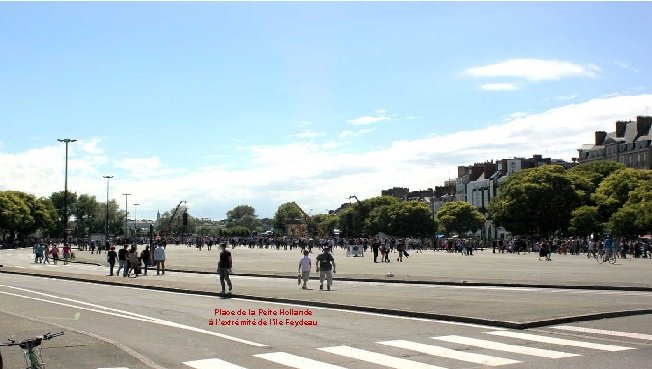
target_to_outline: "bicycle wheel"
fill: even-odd
[[[602,264],[605,260],[604,257],[604,253],[602,252],[596,252],[595,254],[596,262],[597,260],[598,264]]]
[[[615,252],[611,252],[609,256],[608,261],[611,264],[615,264],[617,260],[617,256]]]

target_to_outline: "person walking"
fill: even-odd
[[[311,260],[309,256],[310,251],[306,248],[303,252],[304,256],[300,259],[299,266],[299,270],[300,276],[299,285],[303,281],[302,289],[307,289],[307,282],[309,278],[311,270]]]
[[[127,272],[128,268],[127,264],[128,252],[127,248],[128,246],[126,243],[121,250],[118,251],[118,261],[119,265],[118,269],[116,273],[116,277],[117,276],[121,275],[120,274],[121,269],[123,272],[122,276],[125,277],[127,276]]]
[[[51,252],[50,245],[48,244],[46,244],[44,250],[44,257],[42,263],[45,264],[45,263],[50,264],[49,259]]]
[[[320,273],[320,290],[323,290],[323,284],[325,278],[327,281],[327,290],[331,290],[332,280],[332,274],[336,272],[335,267],[335,262],[333,257],[330,253],[328,247],[325,247],[322,254],[318,255],[316,259],[316,264],[317,266],[316,271]]]
[[[142,262],[144,266],[144,271],[143,275],[146,276],[148,271],[148,267],[150,263],[150,254],[149,245],[147,245],[144,250],[140,253],[140,259]]]
[[[378,263],[377,259],[378,257],[380,246],[380,241],[378,240],[374,240],[372,243],[371,247],[373,252],[374,259],[374,263]]]
[[[35,258],[34,263],[43,263],[43,259],[44,247],[42,242],[38,242],[34,247]]]
[[[115,246],[111,246],[109,251],[107,253],[107,261],[109,264],[110,268],[110,272],[109,276],[113,276],[113,272],[116,260],[118,256],[115,250]]]
[[[59,259],[59,250],[56,244],[54,244],[51,249],[50,252],[51,253],[54,265],[57,265],[57,263]]]
[[[130,275],[133,270],[134,278],[136,278],[140,272],[139,270],[140,268],[140,261],[139,256],[137,250],[137,245],[133,244],[135,245],[132,245],[128,255],[128,263],[129,267],[127,271],[127,277],[131,276]]]
[[[230,252],[226,249],[228,244],[222,243],[220,246],[221,250],[218,263],[217,270],[219,276],[221,288],[221,295],[225,295],[225,281],[228,285],[230,294],[232,290],[232,283],[230,279],[230,275],[232,267],[232,257]]]
[[[163,276],[165,273],[165,250],[162,245],[162,244],[159,243],[155,249],[154,252],[154,262],[156,266],[157,274],[158,275],[161,273]]]
[[[64,265],[67,265],[71,254],[71,249],[70,245],[66,243],[65,245],[64,243],[63,251]]]

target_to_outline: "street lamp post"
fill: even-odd
[[[67,139],[57,139],[57,141],[65,143],[66,150],[65,159],[65,171],[64,194],[64,205],[63,220],[64,244],[67,244],[67,237],[66,233],[68,217],[67,210],[67,183],[68,175],[67,177],[68,167],[68,147],[69,143],[76,142],[76,139],[71,139],[65,138]]]
[[[128,226],[128,196],[132,195],[130,193],[126,193],[121,195],[125,196],[125,226],[124,230],[125,240],[126,238]]]
[[[138,237],[137,226],[137,207],[141,204],[137,203],[134,203],[136,204],[133,204],[135,209],[134,214],[134,234],[136,238]]]
[[[115,176],[111,176],[107,175],[102,177],[106,179],[107,179],[107,186],[106,207],[106,213],[105,232],[105,242],[108,241],[109,235],[109,180]]]

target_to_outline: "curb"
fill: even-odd
[[[382,314],[386,315],[447,321],[488,326],[502,328],[521,330],[574,322],[596,320],[608,318],[622,317],[652,314],[652,309],[629,310],[598,313],[541,320],[537,321],[521,322],[506,321],[442,314],[418,312],[396,309],[369,307],[371,306],[349,305],[306,300],[238,294],[234,294],[229,297],[255,301],[272,302],[316,307]],[[213,296],[220,298],[217,292],[194,290],[170,287],[136,285],[128,283],[90,279],[68,276],[58,276],[45,274],[0,270],[0,273],[33,276],[100,284],[153,290],[178,293],[182,293],[205,296]]]

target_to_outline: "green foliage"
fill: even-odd
[[[501,186],[500,194],[490,202],[489,207],[490,214],[497,225],[501,225],[510,232],[522,235],[537,235],[547,236],[560,230],[565,230],[569,226],[572,210],[581,204],[582,193],[577,191],[572,180],[566,173],[563,167],[555,165],[546,165],[541,167],[522,170],[511,175]]]
[[[51,204],[46,203],[32,195],[18,191],[4,191],[0,193],[0,230],[3,240],[7,233],[12,240],[17,233],[19,238],[22,238],[41,229],[48,230],[52,228],[54,222],[52,208]]]
[[[627,204],[616,211],[610,218],[607,224],[612,233],[617,236],[628,237],[634,237],[644,232],[637,224],[637,220],[639,213],[638,205]]]
[[[468,232],[474,232],[483,227],[486,218],[474,207],[470,203],[456,201],[446,203],[440,208],[436,215],[437,223],[444,232],[449,233],[454,232],[460,235],[462,235]]]
[[[256,214],[256,210],[252,206],[246,205],[240,205],[227,212],[227,228],[232,228],[237,226],[246,228],[250,231],[253,231],[259,228],[262,224],[257,215]]]
[[[58,223],[62,223],[65,201],[64,202],[65,191],[58,191],[51,194],[50,198],[58,214]],[[69,219],[72,212],[73,205],[77,200],[77,193],[69,191],[67,193],[67,199],[68,215]],[[60,234],[63,234],[63,228],[61,228]]]
[[[620,202],[627,191],[627,201],[612,214],[610,216],[607,224],[614,234],[626,237],[633,237],[639,235],[646,234],[652,230],[652,171],[648,170],[636,170],[635,174],[628,171],[614,173],[612,178],[611,176],[608,183],[605,179],[605,186],[600,188],[601,191],[596,193],[596,198],[606,197],[606,203],[610,204],[614,207]],[[627,180],[626,184],[622,183]]]
[[[608,221],[615,212],[626,204],[630,198],[630,193],[634,192],[638,187],[644,186],[649,189],[649,185],[652,181],[652,170],[641,170],[626,168],[614,172],[601,182],[593,196],[594,201],[598,204],[598,210],[602,221]],[[644,198],[646,190],[641,193],[636,192],[637,198]],[[634,203],[635,199],[633,199],[630,204]]]
[[[275,229],[279,232],[285,233],[286,225],[291,224],[300,224],[305,222],[303,218],[303,214],[301,210],[295,202],[288,202],[279,206],[273,218],[273,225]]]
[[[351,237],[359,237],[371,234],[375,234],[380,230],[374,225],[369,222],[374,221],[368,217],[375,209],[386,206],[390,206],[399,202],[397,198],[389,196],[380,196],[363,200],[359,203],[357,202],[347,207],[339,213],[340,220],[338,225],[344,236]]]
[[[316,233],[321,237],[325,237],[332,236],[332,231],[338,228],[339,216],[335,214],[318,214],[312,217],[312,222],[316,227]]]
[[[98,229],[93,229],[93,225],[98,223],[94,221],[101,216],[101,209],[99,204],[96,199],[96,197],[85,194],[81,194],[69,208],[71,208],[71,213],[75,219],[75,232],[77,237],[81,237],[87,235],[87,228],[91,232],[96,232],[101,231],[102,228]]]
[[[591,182],[593,190],[589,192],[593,192],[600,184],[603,180],[613,173],[626,167],[621,163],[609,160],[600,160],[582,164],[572,167],[568,172],[569,174],[578,176]]]
[[[570,227],[569,229],[572,234],[585,237],[591,234],[597,234],[601,232],[604,226],[602,222],[600,221],[597,207],[585,205],[575,209],[571,213]]]
[[[386,216],[381,216],[380,219],[385,219],[389,222],[386,226],[386,233],[398,237],[428,237],[434,234],[436,229],[432,214],[427,204],[416,201],[406,201],[404,202],[398,202],[391,205],[387,205],[380,207],[381,211],[387,214]]]

